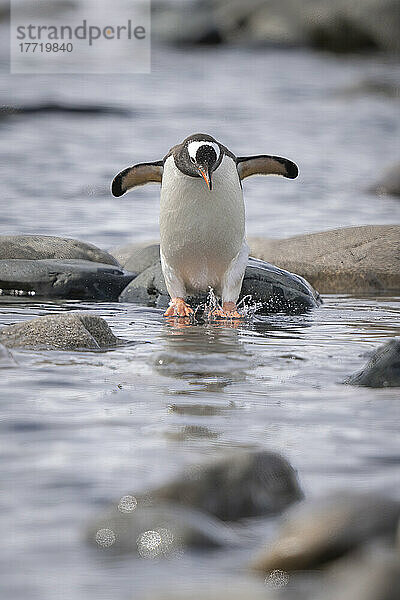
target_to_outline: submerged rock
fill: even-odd
[[[378,348],[364,368],[359,372],[351,376],[344,381],[348,384],[375,388],[386,387],[400,387],[400,338],[395,338]]]
[[[319,296],[303,278],[256,259],[250,258],[244,277],[240,299],[248,295],[252,295],[252,301],[261,302],[262,306],[259,312],[276,312],[285,311],[294,313],[299,312],[318,306],[320,302]],[[121,294],[119,298],[119,302],[130,302],[149,305],[155,305],[162,308],[168,306],[169,298],[159,258],[154,263],[154,258],[158,256],[159,250],[159,245],[153,245],[143,248],[137,248],[125,262],[131,269],[145,267],[150,263],[152,263],[134,279]],[[195,306],[205,302],[207,297],[207,289],[204,294],[187,299],[191,305]]]
[[[79,241],[74,239],[55,236],[35,235],[0,235],[0,260],[9,259],[24,259],[29,260],[58,259],[62,260],[77,259],[116,266],[119,267],[119,263],[112,255],[107,252],[102,250],[91,244]]]
[[[102,548],[111,549],[118,552],[136,552],[143,558],[160,558],[179,553],[186,547],[196,547],[203,548],[237,544],[239,539],[227,526],[218,520],[200,511],[168,503],[162,503],[152,506],[145,506],[139,501],[137,505],[132,503],[115,506],[90,524],[88,531],[88,541]]]
[[[389,290],[400,291],[400,225],[367,226],[343,228],[277,240],[254,238],[249,240],[252,255],[304,276],[320,293],[343,293],[378,292]]]
[[[290,511],[280,530],[276,539],[270,543],[256,558],[252,565],[253,569],[266,573],[279,569],[285,571],[307,570],[316,568],[338,558],[364,544],[378,538],[389,538],[394,540],[397,522],[400,514],[400,503],[371,494],[336,493],[314,502],[307,502]]]
[[[5,259],[0,261],[0,295],[23,295],[53,298],[100,300],[116,300],[121,292],[135,276],[135,274],[126,272],[119,267],[85,260],[73,259],[32,260],[18,259]]]
[[[152,502],[167,501],[197,508],[207,512],[224,521],[232,521],[247,517],[278,513],[294,502],[300,500],[303,496],[295,471],[288,461],[278,454],[266,451],[260,452],[244,452],[209,464],[201,465],[188,469],[183,477],[149,492],[143,498]]]
[[[85,313],[65,313],[61,314],[44,316],[5,327],[0,330],[0,341],[4,346],[12,348],[26,348],[56,350],[71,350],[108,348],[123,344],[123,341],[114,336],[105,320],[97,316]]]

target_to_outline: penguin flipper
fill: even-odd
[[[254,175],[280,175],[292,179],[296,178],[298,175],[298,168],[296,164],[290,160],[282,157],[267,155],[255,155],[257,156],[241,157],[236,157],[237,169],[241,180]]]
[[[119,197],[134,187],[145,185],[148,183],[162,183],[163,167],[163,161],[155,161],[157,162],[141,163],[127,168],[119,173],[113,180],[111,189],[114,196]]]

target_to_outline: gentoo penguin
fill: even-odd
[[[248,258],[249,250],[245,237],[245,211],[241,181],[249,176],[276,174],[292,179],[297,178],[298,170],[296,164],[285,158],[267,155],[238,157],[210,135],[198,133],[188,137],[181,143],[171,148],[163,160],[138,164],[124,170],[115,177],[112,184],[112,195],[119,197],[132,188],[149,183],[161,183],[160,226],[160,246],[162,269],[171,301],[165,316],[187,317],[193,313],[192,308],[186,304],[185,299],[189,294],[208,291],[209,286],[222,298],[222,308],[213,313],[218,317],[241,318],[236,307]]]

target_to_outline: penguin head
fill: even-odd
[[[192,177],[199,177],[203,178],[210,191],[212,190],[212,174],[221,163],[223,156],[223,147],[212,137],[206,134],[193,134],[185,139],[182,143],[174,148],[172,152],[175,162],[176,167],[183,173]]]

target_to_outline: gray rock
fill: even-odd
[[[243,452],[213,463],[188,469],[184,476],[157,489],[151,491],[143,497],[155,502],[166,501],[197,508],[207,512],[224,521],[232,521],[253,516],[279,513],[292,503],[301,499],[302,495],[296,473],[288,461],[278,454],[266,451],[260,452]]]
[[[301,275],[322,293],[356,293],[390,291],[400,291],[400,225],[370,225],[366,226],[343,228],[310,234],[302,235],[280,240],[271,240],[260,238],[249,239],[252,254],[258,258],[271,262],[282,268]]]
[[[152,26],[154,34],[166,41],[181,44],[219,44],[223,43],[292,46],[310,46],[336,52],[353,52],[379,50],[394,52],[400,52],[400,43],[398,39],[399,13],[396,0],[363,0],[363,2],[349,2],[345,0],[305,0],[301,3],[296,0],[199,0],[192,2],[167,2],[159,0],[155,7]]]
[[[119,552],[136,552],[144,558],[160,558],[180,552],[186,547],[196,547],[203,548],[237,544],[239,539],[225,524],[199,511],[182,506],[166,503],[161,503],[154,506],[145,506],[139,501],[137,507],[131,510],[125,508],[121,510],[121,505],[116,506],[111,509],[91,523],[88,529],[88,541],[104,549],[108,549]]]
[[[9,259],[25,259],[30,260],[53,259],[77,259],[111,265],[119,266],[118,261],[110,254],[102,250],[91,244],[68,238],[64,238],[55,236],[35,235],[0,235],[0,260]]]
[[[124,268],[132,272],[141,273],[158,261],[160,261],[160,248],[159,244],[154,244],[142,248],[138,248],[135,252],[131,254],[124,264]]]
[[[252,568],[267,573],[277,569],[285,571],[292,571],[313,569],[338,558],[372,540],[386,537],[394,540],[397,522],[400,514],[400,503],[371,494],[356,494],[344,492],[331,495],[313,502],[306,502],[290,511],[283,524],[276,539],[268,544],[252,563]]]
[[[391,167],[384,173],[379,181],[370,188],[370,191],[374,192],[380,195],[390,194],[391,195],[400,196],[400,162]]]
[[[250,257],[244,279],[240,299],[251,294],[253,301],[263,303],[260,312],[276,312],[285,311],[294,313],[299,312],[318,306],[320,302],[319,296],[303,278],[256,259]],[[119,298],[119,302],[130,302],[149,305],[155,305],[162,308],[168,306],[169,298],[161,268],[161,264],[159,260],[141,273],[124,289]],[[136,250],[126,262],[132,267],[146,265],[156,254],[158,245],[153,245],[147,248]],[[193,307],[206,301],[207,294],[205,289],[205,294],[189,298],[188,301]]]
[[[83,260],[74,259],[66,260],[39,260],[5,259],[0,261],[0,290],[2,295],[32,295],[50,298],[83,299],[111,301],[116,300],[121,292],[136,275],[123,271],[120,267]]]
[[[57,350],[97,349],[114,347],[123,343],[123,341],[114,336],[105,320],[97,316],[86,313],[65,313],[61,314],[50,315],[37,318],[8,326],[0,329],[0,341],[4,346],[12,348],[25,348]]]
[[[377,349],[365,367],[359,372],[351,376],[344,381],[348,384],[375,388],[388,387],[400,387],[400,338],[396,338],[391,340]]]
[[[5,368],[16,365],[16,362],[13,357],[11,353],[7,348],[0,343],[0,368]]]

